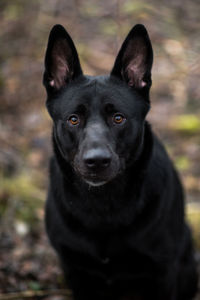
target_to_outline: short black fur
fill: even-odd
[[[143,25],[136,25],[130,32],[120,50],[110,76],[91,77],[83,75],[77,52],[71,38],[61,25],[56,25],[51,31],[45,59],[44,85],[47,91],[47,108],[53,120],[53,140],[54,154],[50,166],[50,183],[46,207],[46,226],[48,235],[59,256],[67,281],[72,289],[75,300],[191,300],[197,291],[197,275],[190,232],[184,220],[184,203],[182,187],[176,172],[163,146],[154,134],[145,118],[150,108],[149,90],[151,86],[151,70],[153,59],[153,53],[148,33]]]

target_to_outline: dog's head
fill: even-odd
[[[44,82],[47,92],[47,108],[54,122],[54,138],[61,155],[72,167],[75,173],[86,182],[93,186],[103,185],[116,177],[140,156],[143,147],[144,127],[145,117],[149,109],[149,91],[151,84],[151,70],[153,58],[151,43],[144,25],[136,25],[130,32],[121,47],[110,76],[98,77],[91,77],[83,75],[76,49],[71,38],[61,25],[55,25],[50,33],[45,60]]]

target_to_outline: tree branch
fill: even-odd
[[[64,289],[56,289],[58,290],[53,290],[35,291],[29,290],[21,292],[12,293],[0,294],[0,300],[14,300],[21,299],[19,300],[25,299],[29,299],[34,297],[39,298],[43,298],[43,297],[59,295],[67,297],[66,298],[66,300],[71,300],[72,298],[71,299],[72,294],[70,290]]]

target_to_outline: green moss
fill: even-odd
[[[200,131],[200,120],[197,115],[191,114],[186,114],[184,115],[178,116],[170,121],[170,127],[178,131],[189,134],[199,133]]]
[[[175,159],[175,164],[177,168],[181,171],[185,171],[189,169],[190,165],[190,163],[189,159],[185,156],[180,156]]]
[[[34,291],[39,291],[41,288],[40,283],[35,281],[30,281],[28,284],[29,288]]]
[[[186,208],[186,216],[189,224],[192,230],[195,247],[199,250],[200,250],[200,205],[198,205],[194,203],[189,203]]]
[[[82,15],[90,17],[95,17],[99,16],[100,8],[96,3],[92,3],[91,1],[87,2],[84,3],[84,1],[81,8],[81,11]]]
[[[23,13],[24,12],[23,3],[19,2],[21,1],[16,1],[15,3],[13,2],[8,4],[5,9],[4,12],[4,18],[8,21],[13,21],[19,18]]]
[[[107,35],[114,36],[118,33],[118,26],[116,22],[112,20],[109,20],[105,21],[101,24],[100,29],[101,27],[101,32]]]
[[[31,197],[32,198],[42,199],[43,198],[43,194],[36,186],[33,181],[32,177],[28,173],[24,172],[19,174],[15,177],[5,177],[1,176],[1,192],[7,193],[11,196],[18,197],[26,201]]]
[[[1,186],[0,197],[1,201],[0,208],[0,214],[2,217],[8,208],[9,210],[10,201],[15,201],[15,211],[14,213],[16,218],[25,222],[29,224],[30,226],[36,223],[38,219],[37,212],[39,208],[43,207],[45,198],[45,191],[39,189],[37,185],[31,175],[26,172],[22,172],[15,177],[3,177],[3,175],[0,175]],[[5,198],[10,199],[9,201],[5,201]]]
[[[126,1],[123,6],[122,9],[124,13],[130,14],[142,12],[144,13],[144,11],[151,11],[153,10],[153,6],[150,5],[145,2],[139,1]]]

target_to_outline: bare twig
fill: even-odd
[[[115,18],[115,21],[117,25],[118,34],[116,36],[116,44],[117,52],[119,49],[119,47],[121,43],[121,35],[122,37],[121,31],[122,25],[121,10],[121,2],[120,0],[116,0]]]
[[[0,294],[0,300],[14,300],[21,299],[19,300],[34,298],[41,298],[49,296],[56,296],[54,295],[65,296],[66,298],[66,300],[71,300],[72,298],[71,299],[72,294],[70,290],[64,289],[56,289],[58,290],[54,290],[36,291],[28,290],[23,292],[13,293]]]

